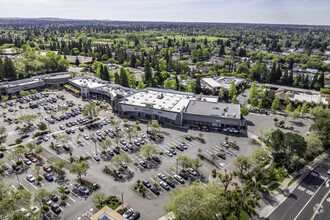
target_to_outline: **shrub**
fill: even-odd
[[[0,169],[0,174],[2,174],[5,170],[1,168]]]
[[[42,207],[42,209],[44,212],[48,212],[50,209],[51,208],[47,205],[46,205]]]
[[[39,181],[40,181],[44,178],[41,176],[39,176],[36,178],[38,182]]]
[[[133,164],[136,166],[140,165],[136,162]]]
[[[164,155],[164,152],[159,152],[160,155]]]
[[[124,121],[122,122],[127,123],[128,121],[128,119],[126,118],[122,120]]]
[[[23,142],[24,141],[20,138],[19,138],[15,140],[16,144],[19,144]]]
[[[23,161],[19,160],[21,161],[17,161],[16,164],[18,165],[22,165],[23,163]]]
[[[152,184],[154,185],[154,187],[158,188],[159,186],[159,184],[157,183]]]
[[[66,194],[62,194],[64,195],[61,195],[61,200],[66,200],[68,196]]]

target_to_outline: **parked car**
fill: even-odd
[[[160,157],[154,156],[152,156],[152,158],[155,162],[160,163],[162,161],[158,158]]]
[[[184,151],[184,148],[183,147],[179,145],[180,146],[176,146],[176,150],[177,149],[181,151]]]
[[[161,181],[160,184],[165,190],[169,191],[170,189],[169,185],[167,183],[163,181]]]
[[[53,194],[51,195],[51,199],[53,202],[57,202],[59,198],[58,197],[57,195]]]
[[[157,175],[161,180],[165,181],[167,178],[164,174],[160,173],[157,174]]]
[[[173,155],[177,155],[176,151],[173,149],[169,149],[169,150]]]
[[[135,211],[131,208],[129,209],[125,212],[124,211],[123,217],[125,218],[129,218],[134,212]]]
[[[147,188],[151,188],[151,186],[150,182],[146,180],[142,180],[143,186],[144,184]]]
[[[4,156],[3,152],[0,151],[0,158],[3,158]]]
[[[24,163],[27,165],[31,165],[33,163],[28,159],[24,159]]]
[[[47,136],[43,136],[42,139],[47,142],[49,140]]]
[[[153,135],[154,133],[154,132],[149,130],[145,131],[148,133],[146,134]]]
[[[31,162],[36,163],[37,163],[38,159],[37,161],[37,158],[36,158],[32,156],[32,157],[29,158]]]
[[[173,176],[179,183],[184,184],[185,183],[184,179],[180,176],[176,174],[173,175]]]
[[[85,134],[84,133],[83,137],[85,140],[89,140],[90,139],[89,135]]]
[[[94,160],[98,162],[99,160],[100,162],[100,157],[97,155],[93,155]]]
[[[44,165],[43,168],[44,171],[48,172],[48,173],[52,171],[52,168],[48,166]]]
[[[173,188],[175,188],[175,182],[172,180],[168,178],[167,178],[165,182],[170,186]]]
[[[196,171],[195,170],[191,168],[187,168],[187,172],[194,176],[197,176],[198,175]]]
[[[82,127],[77,128],[79,129],[79,131],[83,132],[84,130],[84,128]]]
[[[151,187],[150,190],[156,195],[160,195],[160,193],[158,189],[159,188],[153,187]]]
[[[147,168],[147,163],[144,161],[140,161],[139,163],[143,168]]]
[[[88,195],[90,192],[88,188],[87,190],[87,188],[83,186],[79,186],[78,189],[78,190],[81,194]]]
[[[108,151],[107,149],[107,153],[111,156],[114,156],[114,152],[113,151],[109,149]]]
[[[113,151],[114,153],[119,154],[120,154],[120,152],[119,148],[114,148]]]
[[[179,175],[179,177],[180,175],[183,179],[188,180],[188,175],[184,172],[180,172]]]
[[[134,212],[133,215],[132,215],[127,219],[132,220],[138,220],[140,217],[140,213],[138,212]]]
[[[226,158],[225,154],[223,153],[218,153],[217,156],[225,160]]]
[[[122,168],[127,169],[128,168],[126,163],[120,163],[121,167],[124,167]]]
[[[157,134],[157,138],[158,137],[162,139],[164,138],[164,135],[162,134]]]
[[[53,176],[48,173],[44,173],[44,178],[48,181],[50,182],[54,180]]]
[[[64,189],[65,194],[70,194],[70,191],[68,187],[66,186],[63,187]]]
[[[192,141],[192,138],[189,136],[185,136],[185,139],[189,141]]]
[[[28,138],[30,136],[27,134],[22,135],[20,138],[23,139]]]
[[[52,204],[51,206],[51,210],[56,214],[60,214],[61,212],[61,210],[59,206],[55,204]]]
[[[36,180],[34,176],[30,174],[28,175],[27,175],[26,179],[30,182],[32,183],[33,182]]]
[[[170,157],[174,156],[173,155],[170,151],[165,151],[165,154]]]
[[[121,172],[116,170],[115,173],[115,174],[119,179],[123,178],[123,176]]]
[[[12,168],[17,171],[21,169],[21,167],[19,165],[15,164],[14,165],[13,163]]]

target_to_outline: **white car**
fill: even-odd
[[[83,136],[85,140],[89,140],[90,139],[89,135],[85,135],[87,134],[83,135]]]
[[[27,175],[26,179],[30,182],[32,183],[33,182],[36,180],[34,176],[33,178],[33,175],[29,174],[30,175]]]
[[[328,175],[330,175],[330,168],[327,172]]]
[[[174,174],[174,176],[173,176],[176,180],[182,184],[186,183],[185,182],[183,178],[181,176]]]

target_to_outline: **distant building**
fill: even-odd
[[[113,210],[109,207],[107,206],[105,206],[93,215],[89,217],[87,216],[82,216],[81,220],[82,219],[87,220],[127,220],[126,218],[121,215],[117,212]]]
[[[15,81],[7,82],[1,82],[0,85],[0,94],[14,95],[19,93],[22,90],[32,90],[30,89],[43,90],[44,88],[57,89],[58,89],[68,82],[71,76],[68,72],[59,72],[57,73],[53,73],[36,76],[29,78]]]
[[[305,102],[312,106],[319,105],[329,105],[330,97],[326,95],[322,95],[318,93],[306,92],[301,92],[293,90],[286,89],[280,88],[275,93],[275,97],[279,97],[283,102],[285,100],[288,95],[290,101],[296,105],[302,104]]]
[[[243,79],[237,78],[232,76],[228,77],[229,76],[218,76],[220,77],[210,78],[203,78],[201,81],[204,87],[205,87],[208,89],[212,90],[213,93],[218,92],[221,87],[223,87],[225,91],[229,91],[228,90],[232,81],[234,81],[237,88],[238,88],[245,84],[247,82]]]

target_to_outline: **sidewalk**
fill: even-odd
[[[317,157],[303,168],[293,175],[290,175],[289,178],[286,178],[277,189],[270,193],[270,196],[274,203],[273,205],[265,201],[267,205],[258,207],[255,210],[261,219],[263,218],[267,218],[278,206],[282,204],[285,200],[299,184],[309,173],[315,167],[324,159],[328,157],[330,153],[330,149],[327,150],[327,151]],[[296,176],[299,176],[297,175],[301,175],[300,177],[289,186],[288,185],[291,180]]]

